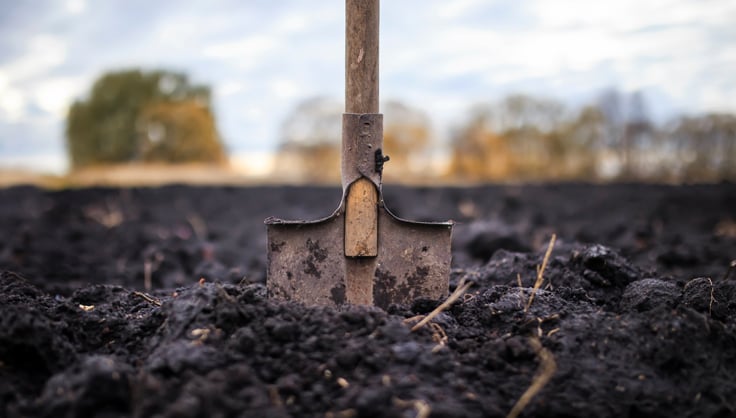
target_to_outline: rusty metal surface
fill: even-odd
[[[353,183],[362,177],[367,178],[379,188],[381,184],[381,171],[376,169],[376,151],[382,150],[383,138],[383,115],[378,113],[358,114],[344,112],[342,120],[342,177],[343,193]]]
[[[330,217],[316,222],[288,222],[277,219],[266,219],[268,234],[268,260],[267,285],[269,295],[274,298],[301,302],[310,305],[339,305],[346,302],[345,291],[343,242],[344,218],[339,210]]]
[[[268,232],[268,262],[267,283],[269,294],[275,298],[300,302],[311,305],[340,305],[344,303],[372,304],[385,308],[394,303],[408,303],[417,297],[442,298],[448,291],[451,253],[450,249],[452,223],[422,223],[406,221],[395,217],[385,208],[381,187],[383,165],[389,158],[383,154],[383,116],[378,113],[378,79],[379,8],[380,0],[347,0],[346,5],[346,111],[343,115],[342,156],[342,177],[343,195],[338,209],[329,217],[316,221],[288,221],[272,218],[266,220]],[[346,208],[349,201],[348,242],[350,246],[346,253]],[[370,190],[370,185],[366,179],[376,188],[377,194]]]
[[[346,258],[343,250],[344,228],[344,215],[341,207],[329,217],[315,222],[294,221],[290,222],[272,218],[267,220],[269,252],[267,285],[270,297],[298,302],[310,305],[340,305],[347,302]],[[418,297],[438,299],[446,296],[448,291],[451,255],[451,222],[433,223],[412,222],[398,219],[381,204],[378,210],[379,245],[377,258],[366,265],[374,269],[371,297],[373,305],[386,308],[393,303],[409,303]]]
[[[344,303],[371,304],[385,308],[394,303],[409,303],[417,297],[442,298],[448,293],[451,255],[451,222],[435,223],[414,222],[396,218],[384,205],[381,186],[382,169],[385,159],[381,149],[383,141],[382,115],[377,113],[358,114],[346,112],[343,116],[342,166],[343,195],[339,206],[331,216],[315,221],[288,221],[272,218],[266,220],[268,232],[268,261],[267,284],[269,295],[274,298],[299,302],[310,305],[340,305]],[[378,244],[376,257],[345,257],[345,211],[347,194],[352,184],[362,178],[368,179],[378,190],[377,217]]]
[[[451,222],[435,223],[427,223],[411,222],[397,218],[382,206],[379,210],[379,249],[373,289],[374,305],[386,308],[392,303],[408,303],[419,297],[437,299],[445,297],[448,293],[451,256]]]

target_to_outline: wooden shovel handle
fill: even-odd
[[[379,0],[346,0],[346,113],[378,113],[379,103],[379,68],[378,64],[379,26]],[[377,214],[378,192],[375,185],[365,177],[357,180],[347,189],[345,228],[345,256],[350,257],[376,257],[378,250]],[[372,284],[372,275],[360,278],[361,274],[352,274],[348,273],[349,289],[366,288],[358,292],[367,294]],[[352,303],[369,303],[364,297],[357,298]]]
[[[378,113],[379,105],[379,10],[379,0],[346,0],[346,86],[345,93],[346,113]]]

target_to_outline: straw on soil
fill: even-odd
[[[715,290],[712,279],[710,278],[708,278],[709,283],[711,287],[710,293],[709,308],[709,315],[712,315],[712,311],[713,303],[715,302],[714,291]]]
[[[544,280],[543,275],[555,244],[556,238],[556,234],[552,234],[552,236],[548,245],[541,267],[537,267],[537,276],[530,296],[524,311],[526,314],[531,306],[537,291],[541,286]]]
[[[414,332],[420,329],[443,311],[447,309],[465,293],[473,284],[474,282],[463,279],[459,282],[455,291],[440,305],[427,315],[418,323],[411,328],[411,331]]]
[[[736,260],[732,260],[729,265],[729,267],[724,275],[723,279],[721,280],[725,281],[728,279],[733,271],[736,270]]]
[[[400,408],[413,408],[416,413],[415,418],[428,418],[431,413],[431,408],[428,403],[422,400],[403,400],[399,398],[393,398],[394,405]]]
[[[557,366],[553,356],[542,344],[540,340],[533,336],[529,338],[529,343],[536,353],[540,364],[536,375],[528,389],[521,396],[507,416],[507,418],[517,418],[528,405],[536,394],[550,381],[556,370]]]
[[[137,291],[134,291],[132,294],[135,296],[139,297],[156,306],[160,307],[163,304],[159,300],[145,293]]]

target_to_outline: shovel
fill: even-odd
[[[412,222],[395,217],[385,206],[382,193],[382,170],[388,157],[383,155],[383,115],[378,113],[378,54],[379,0],[346,0],[346,107],[342,122],[342,179],[343,196],[337,209],[328,217],[313,221],[288,221],[271,217],[266,219],[268,242],[267,288],[272,298],[303,303],[307,305],[335,305],[350,304],[375,305],[385,309],[392,304],[406,304],[419,297],[437,299],[448,295],[452,222]]]

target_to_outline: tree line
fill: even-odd
[[[392,158],[385,173],[387,180],[409,182],[436,179],[460,182],[563,180],[606,180],[676,182],[736,180],[736,114],[719,113],[680,116],[664,124],[653,123],[642,93],[625,94],[609,89],[591,103],[579,108],[569,108],[558,100],[517,94],[471,107],[463,120],[457,122],[446,141],[440,141],[426,112],[398,101],[384,102],[384,152]],[[132,162],[197,162],[224,163],[226,152],[216,125],[209,87],[191,83],[186,74],[164,70],[148,71],[132,69],[107,73],[96,80],[87,98],[78,100],[70,106],[66,126],[66,143],[73,168]],[[323,97],[308,99],[297,105],[282,123],[275,163],[277,174],[288,174],[285,180],[331,183],[339,181],[342,103]]]
[[[495,102],[476,105],[467,112],[467,117],[453,128],[445,148],[439,143],[426,112],[395,101],[384,103],[384,149],[391,156],[390,169],[386,171],[387,179],[410,182],[425,179],[441,179],[459,182],[526,181],[549,180],[687,182],[707,182],[736,179],[736,115],[721,113],[680,116],[664,124],[653,123],[642,94],[638,92],[627,95],[608,89],[594,102],[573,110],[557,100],[526,95],[512,95]],[[276,166],[290,166],[296,178],[308,181],[333,182],[339,179],[341,103],[325,98],[314,98],[301,103],[286,119],[283,126]],[[450,149],[445,158],[437,159],[432,151],[441,148]]]

